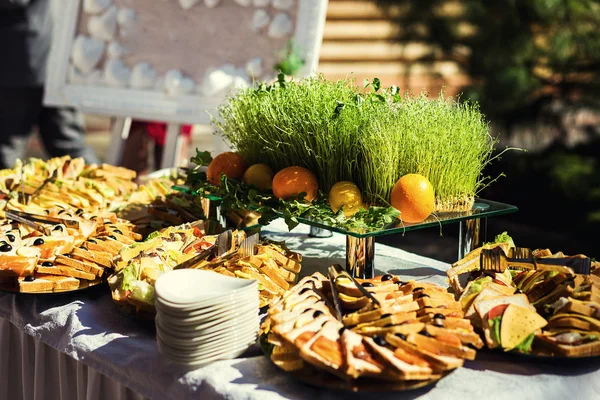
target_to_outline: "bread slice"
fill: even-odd
[[[377,376],[381,374],[383,370],[383,365],[375,360],[367,350],[363,342],[363,337],[347,329],[344,329],[341,338],[342,347],[344,350],[345,364],[347,368],[346,373],[351,377],[355,379],[361,376]]]
[[[52,275],[38,275],[39,278],[51,281],[53,284],[53,290],[73,290],[79,288],[80,284],[80,280],[73,277],[62,276]]]
[[[425,324],[418,322],[411,322],[408,323],[386,327],[366,327],[359,329],[352,329],[359,333],[368,336],[372,336],[376,335],[383,336],[389,333],[397,333],[406,335],[418,332],[424,329]]]
[[[499,297],[480,301],[475,301],[474,305],[477,312],[482,321],[486,320],[487,313],[496,306],[504,304],[512,304],[530,309],[531,311],[535,311],[535,308],[530,304],[528,299],[525,294],[517,294],[515,295]]]
[[[423,359],[428,362],[433,370],[437,372],[452,370],[460,367],[464,364],[464,360],[460,358],[440,355],[420,348],[404,339],[392,334],[388,334],[384,337],[388,343],[409,353],[410,354]]]
[[[458,318],[463,318],[464,314],[462,310],[452,309],[447,308],[443,307],[423,307],[417,311],[418,316],[423,316],[431,314],[435,315],[436,314],[441,314],[447,317]]]
[[[55,265],[62,265],[77,269],[88,273],[92,273],[99,277],[103,275],[104,271],[104,268],[99,266],[96,264],[83,260],[76,259],[72,257],[61,256],[57,256],[54,262]]]
[[[347,369],[345,362],[344,353],[339,332],[341,325],[337,320],[330,320],[324,324],[316,334],[302,346],[300,346],[300,356],[307,362],[315,366],[323,369],[343,379],[347,377],[346,373]]]
[[[385,314],[379,319],[359,324],[355,327],[359,330],[365,327],[384,327],[394,325],[399,325],[407,322],[416,319],[416,312],[402,312],[386,316]]]
[[[277,250],[272,246],[258,246],[258,254],[264,254],[270,256],[274,260],[282,267],[286,270],[296,274],[300,273],[301,267],[300,262],[289,257]]]
[[[92,281],[96,279],[96,275],[94,274],[78,270],[77,269],[65,266],[59,266],[47,267],[38,265],[36,268],[37,273],[41,274],[56,275],[72,277],[80,279],[88,280],[92,280]]]
[[[25,280],[25,277],[19,277],[17,281],[18,289],[21,292],[25,293],[46,292],[52,291],[54,284],[51,280],[44,279],[40,276],[35,276],[33,281],[29,280]]]
[[[600,355],[600,340],[590,341],[586,343],[578,344],[567,344],[559,343],[552,338],[552,336],[542,335],[538,335],[536,338],[536,343],[550,352],[554,354],[570,357],[583,357],[596,356]],[[597,331],[596,334],[600,334]]]
[[[600,320],[600,304],[595,302],[588,301],[588,302],[575,299],[569,298],[567,303],[556,311],[560,313],[573,314],[577,314],[581,315],[595,318]]]
[[[98,237],[88,239],[83,245],[87,249],[93,251],[101,251],[109,253],[115,257],[125,245],[122,244],[116,241],[110,240],[105,240]]]
[[[471,332],[474,330],[473,326],[469,320],[462,318],[452,317],[436,318],[436,313],[430,313],[426,315],[419,317],[419,321],[422,322],[432,324],[441,328],[450,329],[458,329]]]
[[[29,276],[34,274],[36,265],[40,257],[23,257],[16,255],[0,255],[0,283],[14,283],[17,278]]]
[[[460,345],[455,345],[430,337],[417,333],[409,334],[407,340],[417,346],[417,348],[436,354],[470,360],[474,360],[476,355],[476,351],[468,347]]]
[[[433,370],[429,367],[410,364],[395,356],[393,351],[383,346],[380,346],[374,342],[372,338],[364,338],[364,342],[369,350],[376,356],[376,360],[384,363],[385,366],[392,369],[403,380],[426,380],[432,378]]]
[[[113,257],[110,253],[101,251],[92,251],[84,249],[78,247],[73,249],[72,255],[76,256],[87,261],[93,262],[104,267],[112,269],[113,267]]]
[[[600,320],[593,318],[580,315],[576,314],[565,314],[561,313],[557,314],[550,318],[547,327],[548,329],[561,328],[570,328],[585,331],[600,331]]]

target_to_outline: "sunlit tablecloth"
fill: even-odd
[[[0,399],[72,399],[133,399],[141,396],[154,399],[221,398],[242,399],[351,398],[357,395],[315,389],[295,381],[272,365],[255,345],[238,359],[217,362],[191,372],[163,358],[157,351],[153,324],[140,322],[120,312],[112,302],[106,288],[98,288],[77,294],[40,296],[0,293]],[[442,380],[433,388],[399,394],[377,394],[378,398],[460,399],[600,399],[600,362],[547,362],[501,355],[479,353],[477,361],[469,362]],[[274,223],[263,233],[274,239],[287,241],[289,247],[304,254],[303,275],[318,269],[323,270],[333,262],[344,263],[345,237],[338,235],[325,239],[307,238],[308,227],[301,226],[289,234],[280,223]],[[377,245],[376,266],[379,271],[397,274],[406,279],[421,279],[444,285],[446,264],[382,245]]]

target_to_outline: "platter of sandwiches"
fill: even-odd
[[[554,254],[549,250],[532,250],[515,247],[510,238],[504,233],[494,242],[473,251],[446,272],[466,318],[483,334],[488,348],[526,356],[560,359],[594,357],[600,356],[600,271],[599,264],[582,255],[568,257],[559,252]],[[492,263],[500,257],[506,261]],[[465,276],[468,281],[464,285],[461,281]]]
[[[388,274],[367,280],[353,279],[338,266],[331,266],[328,278],[318,272],[302,279],[269,307],[267,317],[261,327],[263,348],[274,364],[301,380],[315,386],[356,391],[409,390],[432,384],[463,364],[465,360],[474,360],[477,350],[485,345],[469,320],[465,319],[461,306],[446,289],[434,284],[414,281],[402,282],[398,277]]]
[[[113,267],[113,257],[122,247],[141,239],[131,223],[117,218],[115,214],[107,212],[94,213],[76,212],[58,207],[54,207],[41,214],[37,214],[14,211],[6,211],[7,217],[0,225],[0,290],[22,293],[46,294],[81,290],[100,284],[107,274]]]
[[[217,235],[205,235],[204,221],[197,221],[167,228],[149,235],[145,241],[121,248],[115,259],[115,271],[108,279],[114,301],[127,310],[137,312],[141,317],[153,318],[155,313],[154,285],[159,276],[173,270],[187,268],[208,270],[225,275],[245,279],[254,279],[258,281],[260,307],[266,306],[293,286],[301,269],[301,256],[289,250],[283,244],[259,240],[258,235],[247,237],[245,232],[228,230]]]

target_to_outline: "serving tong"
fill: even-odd
[[[175,266],[173,270],[190,268],[211,256],[211,255],[215,255],[223,260],[229,258],[237,252],[241,253],[242,257],[254,255],[255,249],[255,245],[258,244],[259,238],[258,234],[255,234],[243,240],[240,244],[239,248],[232,248],[233,240],[233,234],[231,230],[228,230],[218,235],[215,241],[215,243],[195,256]]]
[[[515,248],[511,250],[508,257],[500,247],[495,248],[482,250],[480,258],[480,264],[481,270],[498,272],[503,273],[507,268],[523,270],[540,270],[566,272],[589,275],[591,268],[591,259],[587,257],[546,257],[540,258],[534,257],[531,249],[523,248]]]
[[[47,236],[51,235],[52,230],[46,226],[40,224],[46,224],[55,225],[62,224],[70,228],[79,229],[80,225],[78,221],[69,219],[65,219],[44,215],[33,214],[15,210],[7,210],[5,213],[6,218],[22,223],[35,229],[43,233]]]
[[[352,281],[354,285],[358,288],[361,293],[372,301],[376,306],[381,307],[379,301],[369,292],[353,277],[344,269],[338,264],[334,264],[329,267],[328,276],[331,288],[334,305],[336,313],[336,316],[339,321],[342,321],[343,315],[342,309],[339,298],[339,293],[336,284],[336,280],[341,277],[347,278]]]

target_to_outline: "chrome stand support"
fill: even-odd
[[[327,238],[333,236],[333,232],[325,229],[313,226],[310,227],[310,232],[308,236],[312,238]]]
[[[375,274],[374,262],[375,250],[375,242],[374,237],[358,238],[351,236],[346,236],[346,271],[354,277],[364,279],[373,278]]]
[[[487,228],[487,218],[482,218],[480,219],[472,219],[464,221],[460,221],[459,226],[458,260],[462,259],[468,253],[482,244],[482,239],[485,239]],[[481,234],[483,227],[483,235]]]

